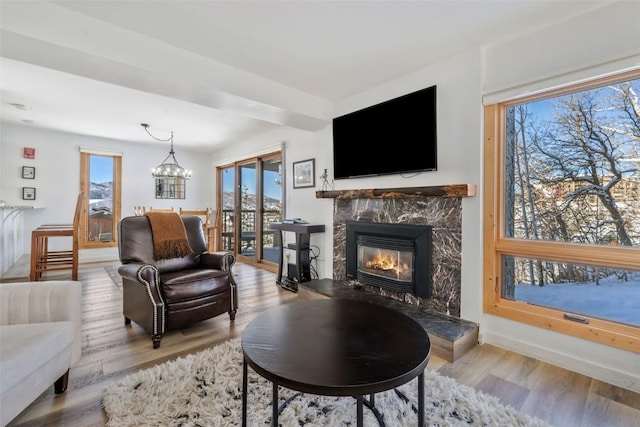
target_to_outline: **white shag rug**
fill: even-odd
[[[236,338],[201,352],[176,359],[130,375],[108,386],[103,395],[103,405],[109,417],[108,427],[141,426],[240,426],[242,410],[242,358],[240,339]],[[517,426],[548,427],[547,423],[503,405],[496,398],[432,371],[425,370],[425,418],[427,426]],[[331,397],[303,394],[292,399],[279,417],[279,425],[285,427],[356,426],[356,400],[352,397]],[[383,416],[387,427],[417,426],[416,402],[417,392],[417,378],[399,388],[411,401],[407,403],[392,390],[375,395],[375,406]],[[269,426],[271,421],[272,384],[249,369],[248,426]],[[370,409],[364,407],[364,426],[377,426],[378,422]],[[280,404],[298,392],[279,387]]]

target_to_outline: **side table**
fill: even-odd
[[[292,224],[286,223],[270,223],[270,229],[279,231],[280,235],[279,260],[278,273],[276,281],[277,284],[282,284],[282,277],[284,253],[284,248],[282,242],[284,242],[283,236],[283,232],[291,232],[295,233],[296,239],[295,243],[288,244],[287,248],[295,251],[296,272],[295,277],[297,284],[311,280],[310,261],[310,235],[313,233],[320,233],[325,231],[325,226],[321,224],[320,225],[296,223]]]

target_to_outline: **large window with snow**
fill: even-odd
[[[487,107],[485,111],[486,153],[485,162],[486,250],[485,311],[597,341],[640,352],[640,166],[640,72],[636,71],[594,80]]]

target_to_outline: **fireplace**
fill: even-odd
[[[425,298],[431,298],[432,232],[432,227],[427,225],[397,224],[354,221],[346,221],[346,278],[394,292],[412,294],[418,297]]]

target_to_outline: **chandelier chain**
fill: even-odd
[[[169,154],[160,165],[152,170],[152,176],[156,178],[172,178],[191,179],[191,171],[187,170],[180,166],[175,156],[173,141],[173,131],[168,139],[164,139],[158,138],[150,133],[148,127],[150,125],[142,123],[141,125],[145,130],[149,136],[158,141],[163,142],[170,142],[170,150]]]

